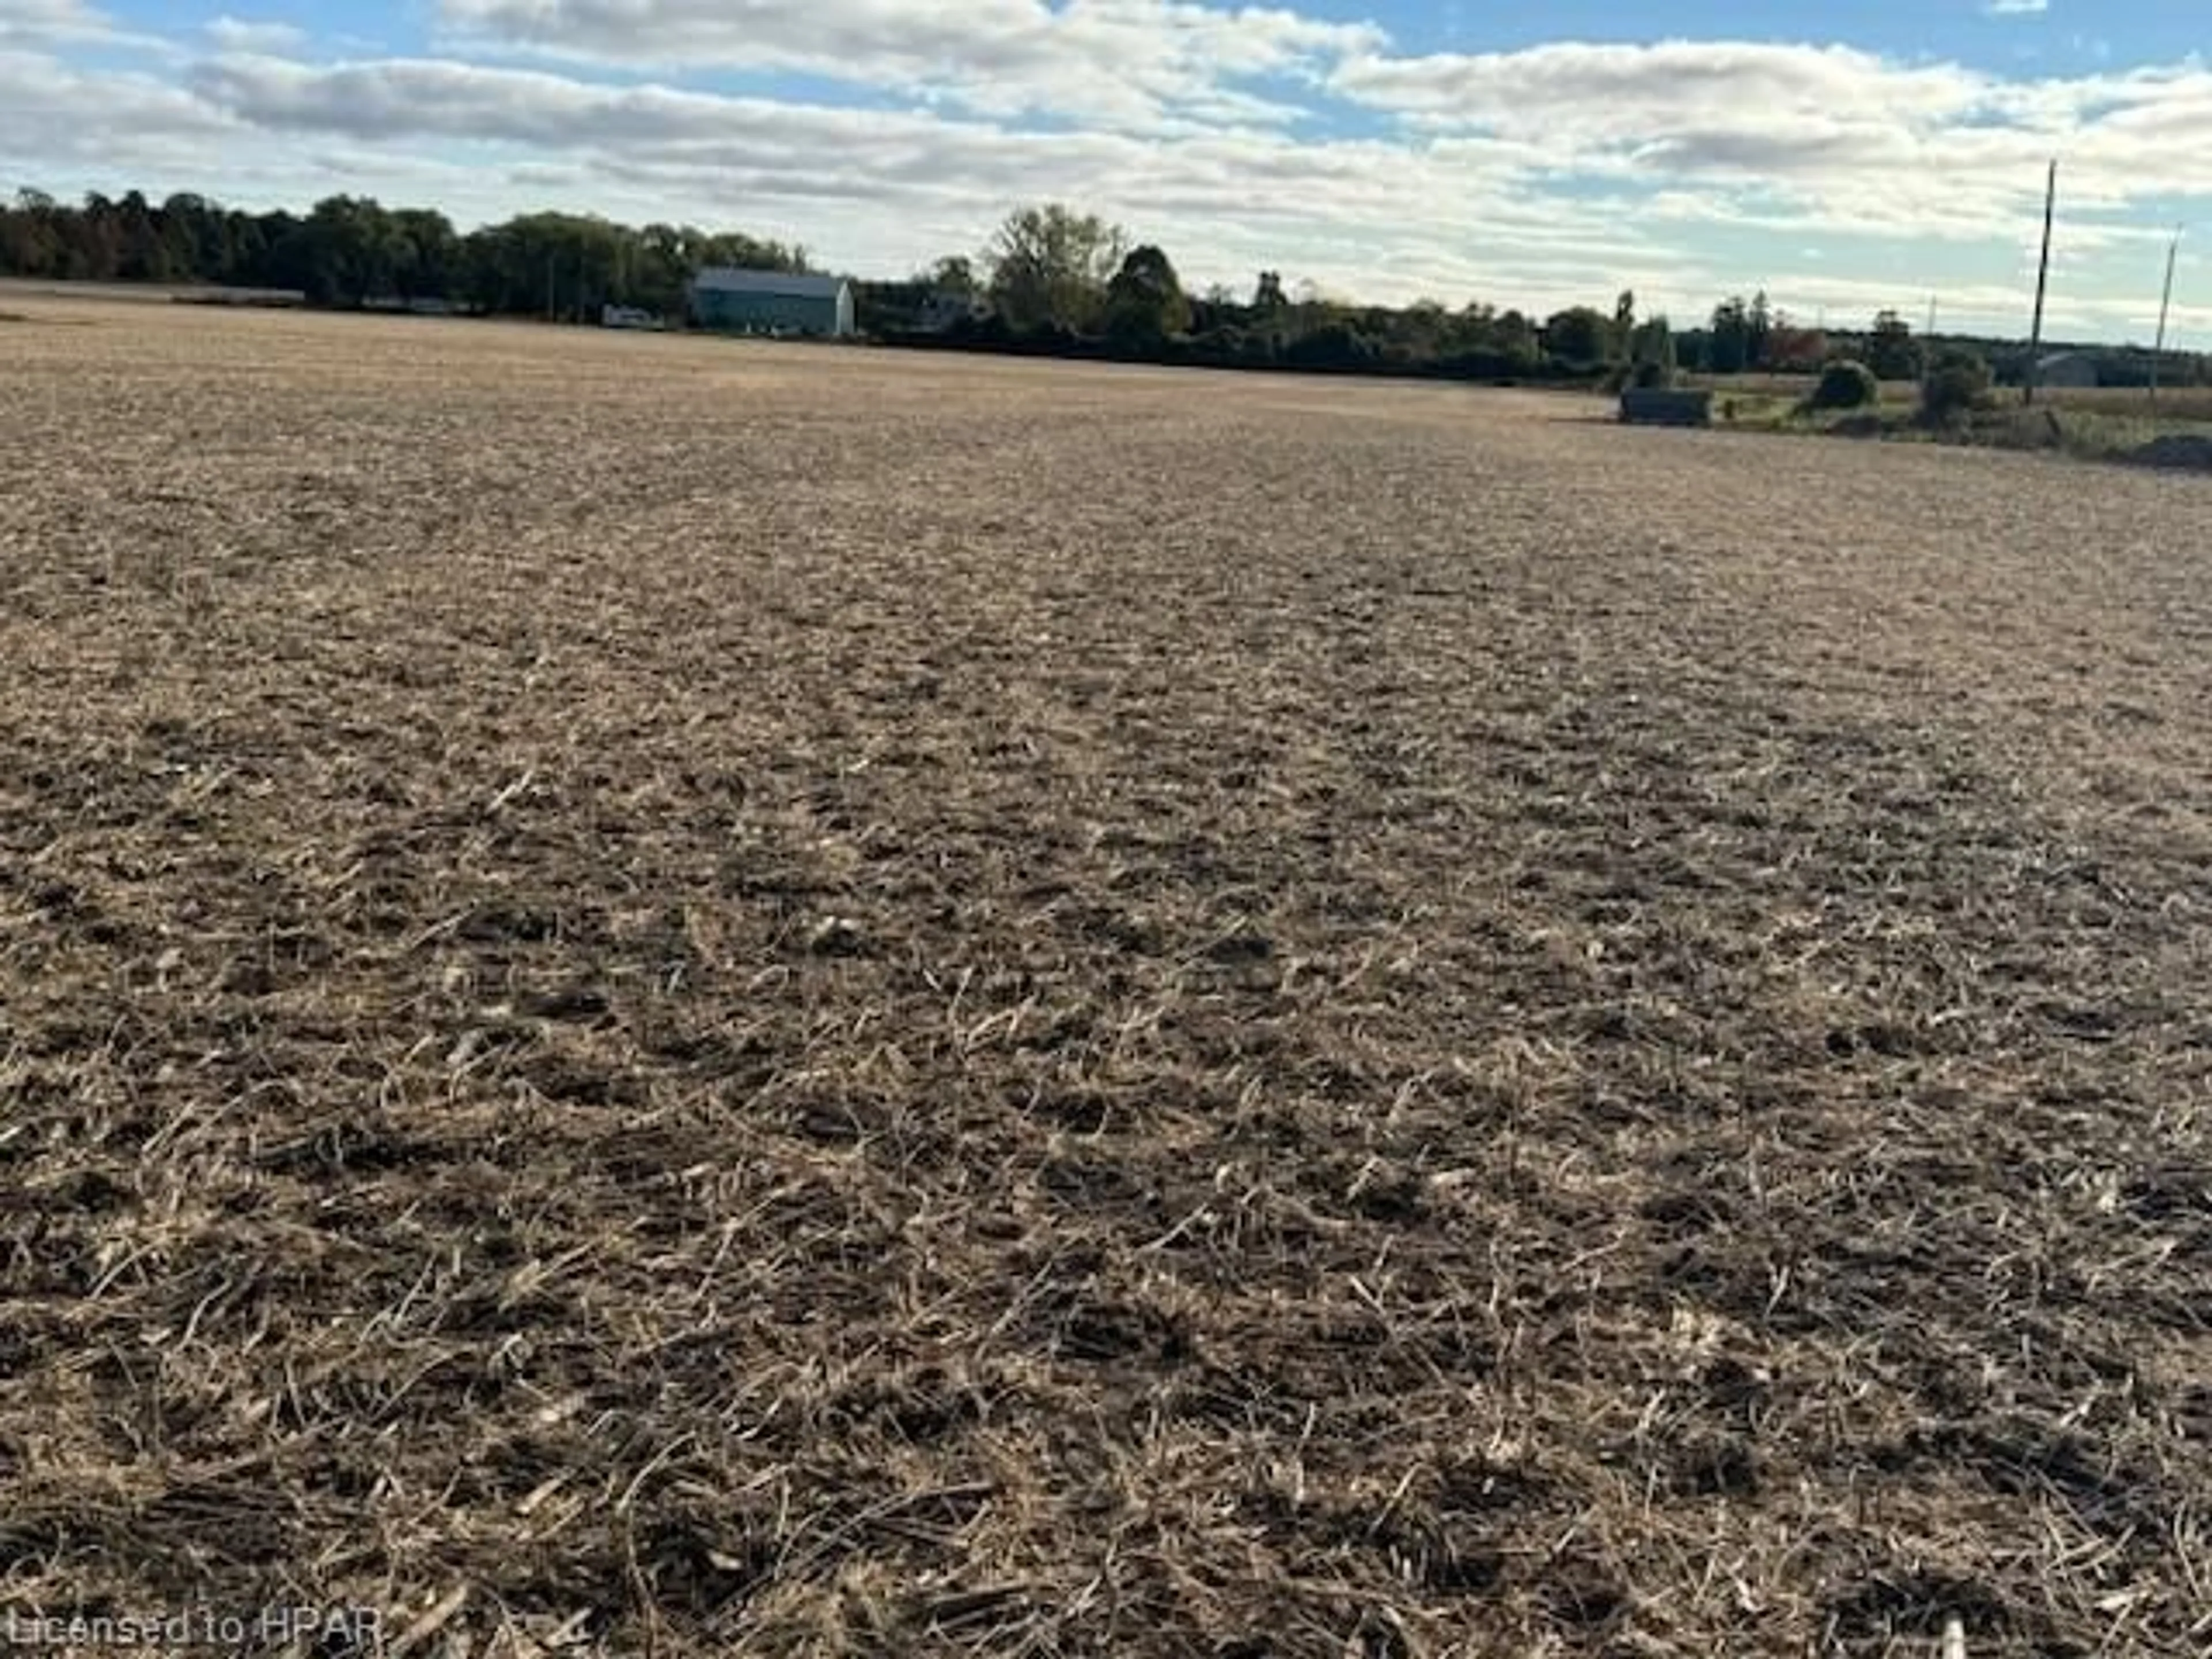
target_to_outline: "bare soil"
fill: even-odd
[[[1602,402],[1460,390],[937,359],[465,324],[195,313],[11,297],[0,389],[0,1604],[52,1613],[366,1604],[410,1655],[1932,1656],[1954,1620],[1973,1659],[2212,1650],[2212,480],[1987,453],[1620,428]]]

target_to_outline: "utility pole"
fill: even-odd
[[[2160,369],[2165,343],[2179,242],[2183,231],[2178,226],[2169,246],[2157,333],[2149,375],[2149,400],[2154,410],[2157,395]]]
[[[2039,367],[2040,350],[2055,209],[2056,185],[2058,164],[2055,157],[2050,164],[2041,252],[2028,360],[2023,374],[2024,404],[2033,404]]]

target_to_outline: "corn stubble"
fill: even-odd
[[[23,301],[4,349],[24,420],[0,426],[0,1600],[39,1608],[368,1604],[413,1654],[1840,1655],[2179,1655],[2212,1644],[2207,860],[2212,483],[1996,456],[1619,429],[1573,400],[274,315]]]

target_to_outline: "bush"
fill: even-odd
[[[1840,359],[1826,363],[1808,401],[1815,410],[1852,410],[1874,408],[1880,401],[1880,383],[1871,369],[1857,361]]]
[[[1371,365],[1378,355],[1373,341],[1341,322],[1333,322],[1295,341],[1282,354],[1284,362],[1295,368],[1310,369],[1359,369]]]
[[[1992,380],[1990,367],[1978,354],[1959,348],[1948,348],[1937,358],[1922,385],[1921,412],[1923,421],[1931,425],[1957,425],[1972,412],[1990,406]]]

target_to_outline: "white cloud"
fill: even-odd
[[[226,52],[281,53],[301,50],[308,43],[306,32],[294,25],[279,21],[246,21],[222,14],[204,24],[204,33],[216,47]]]
[[[2049,0],[1986,0],[1983,9],[1985,15],[2000,17],[2042,15],[2047,12]]]
[[[10,0],[0,8],[0,45],[46,45],[65,40],[96,39],[114,27],[104,16],[82,0]]]
[[[52,56],[13,51],[0,43],[0,155],[39,157],[43,167],[94,167],[129,171],[167,166],[180,154],[231,135],[234,125],[193,95],[150,75],[82,71]]]
[[[1414,131],[1477,132],[1547,145],[1555,158],[1581,172],[1645,180],[1656,188],[1699,185],[1708,196],[1754,189],[1784,194],[1790,221],[1852,223],[1894,234],[1957,240],[2000,234],[2040,206],[2045,161],[2064,154],[2064,187],[2074,209],[2113,209],[2149,194],[2212,197],[2212,75],[2195,64],[2067,80],[2006,82],[1956,65],[1902,65],[1842,46],[1671,41],[1650,46],[1556,44],[1511,53],[1397,58],[1370,54],[1346,60],[1332,76],[1332,90],[1401,118]]]
[[[856,84],[908,93],[966,112],[1000,116],[1046,113],[1143,127],[1170,118],[1212,125],[1281,122],[1297,114],[1297,106],[1240,89],[1237,83],[1264,76],[1316,80],[1340,58],[1382,47],[1387,39],[1375,26],[1325,21],[1288,10],[1249,7],[1238,11],[1171,0],[813,0],[805,4],[714,0],[440,0],[438,12],[449,44],[528,51],[665,70],[690,66],[799,70]]]
[[[0,0],[0,48],[32,49],[87,44],[167,54],[174,49],[165,38],[126,30],[104,12],[83,0]]]

